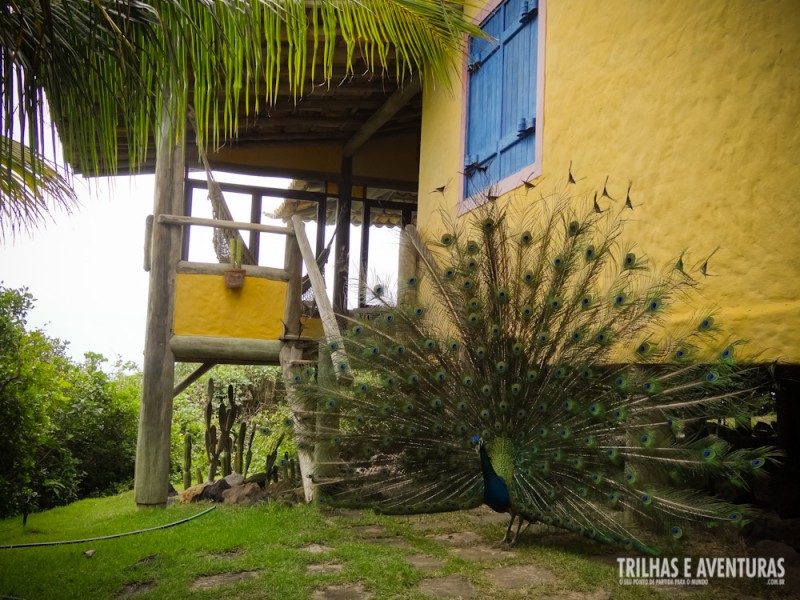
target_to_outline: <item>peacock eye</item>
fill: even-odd
[[[636,255],[633,253],[629,253],[625,256],[623,264],[625,269],[630,269],[634,267],[636,262]]]
[[[441,242],[444,246],[448,246],[452,244],[454,240],[454,236],[451,234],[446,233],[441,236],[440,240]]]
[[[594,246],[590,245],[586,249],[584,254],[587,261],[589,261],[593,260],[596,256],[596,252]]]
[[[713,317],[709,316],[702,320],[698,326],[699,331],[700,330],[706,330],[710,329],[713,325],[714,321]]]

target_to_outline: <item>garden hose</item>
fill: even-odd
[[[210,512],[217,507],[213,506],[205,510],[190,517],[171,523],[155,527],[134,531],[98,537],[74,540],[45,542],[4,545],[0,546],[0,550],[16,548],[33,547],[40,547],[62,545],[74,544],[106,540],[148,532],[168,528],[182,524],[197,518]]]

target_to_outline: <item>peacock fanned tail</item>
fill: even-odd
[[[299,375],[295,389],[310,409],[298,419],[317,423],[298,429],[299,443],[315,446],[323,460],[316,475],[328,503],[367,506],[386,513],[436,512],[474,507],[484,502],[484,475],[472,441],[480,438],[495,471],[510,491],[509,512],[531,522],[537,521],[577,532],[597,540],[653,552],[660,539],[682,539],[693,527],[746,523],[748,510],[699,490],[700,483],[721,479],[743,486],[777,456],[774,449],[733,450],[706,426],[711,419],[747,427],[753,410],[765,403],[764,371],[743,353],[743,341],[724,337],[711,312],[695,312],[695,319],[665,319],[675,306],[692,307],[697,282],[684,271],[682,259],[659,272],[621,240],[623,218],[593,211],[591,203],[558,192],[533,204],[526,214],[513,214],[490,201],[460,221],[444,219],[449,230],[426,244],[412,227],[405,231],[418,254],[419,273],[400,285],[422,289],[423,302],[392,306],[380,284],[372,290],[382,310],[368,320],[350,320],[344,338],[347,362],[334,367],[354,373],[352,386],[318,381],[310,369]]]

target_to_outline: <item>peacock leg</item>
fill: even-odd
[[[523,523],[523,519],[520,515],[517,528],[515,533],[510,543],[513,547],[516,543],[519,535],[525,532],[531,526],[531,521],[526,521],[526,525],[524,529],[520,531]]]
[[[506,532],[502,540],[501,539],[501,544],[507,543],[509,542],[509,538],[512,527],[516,518],[516,515],[512,513],[510,522]]]

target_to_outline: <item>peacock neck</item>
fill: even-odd
[[[509,487],[513,477],[513,463],[510,440],[506,438],[496,438],[492,443],[490,452],[484,447],[480,447],[480,455],[482,474],[485,481],[493,476],[499,476]]]

